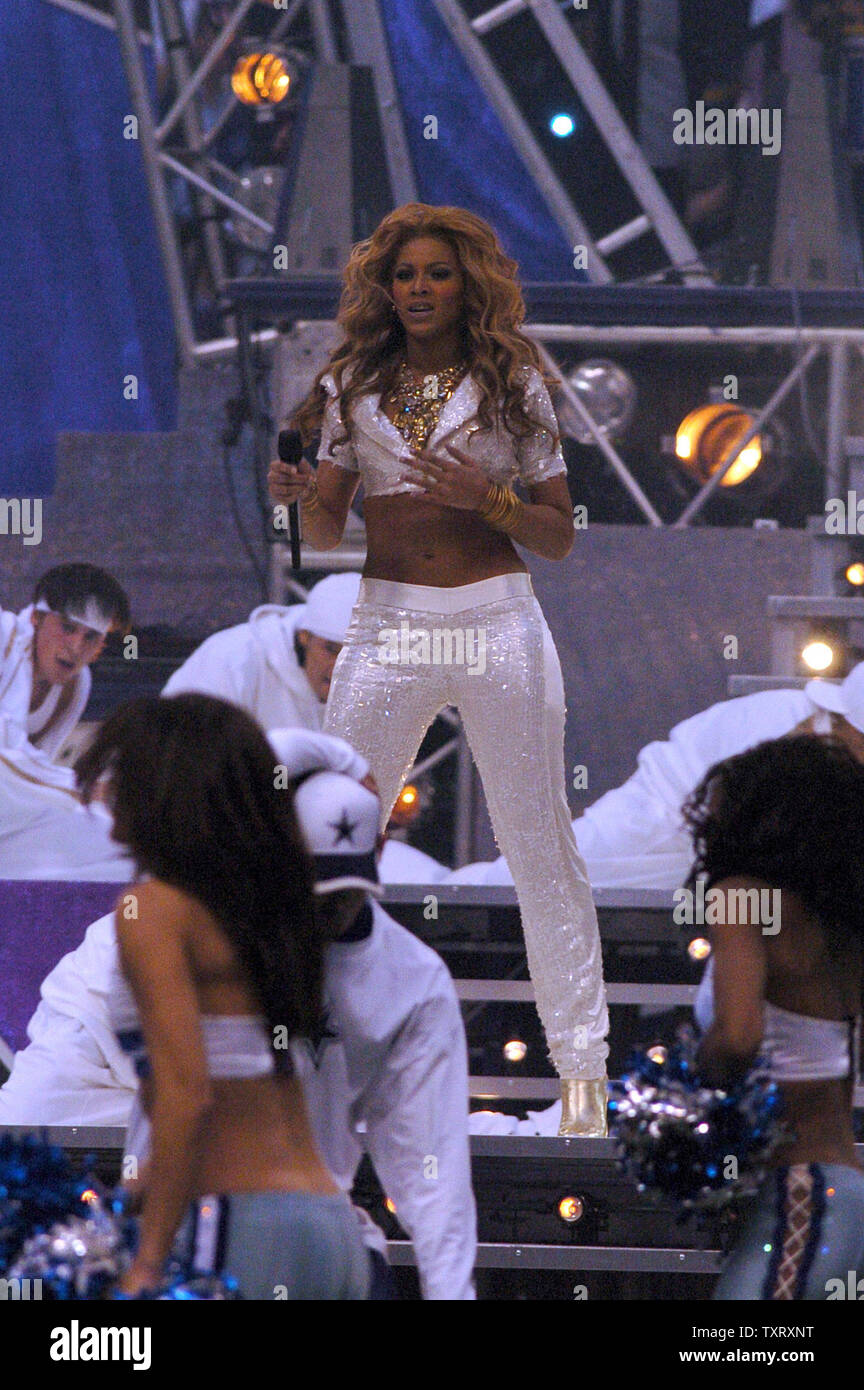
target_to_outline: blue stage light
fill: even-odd
[[[560,138],[564,138],[571,135],[575,129],[575,123],[571,115],[564,113],[558,113],[550,120],[550,129],[554,135]]]

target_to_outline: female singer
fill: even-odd
[[[723,895],[725,921],[711,927],[713,954],[697,997],[696,1015],[704,1034],[696,1061],[708,1083],[724,1088],[743,1076],[757,1054],[763,1054],[781,1092],[788,1135],[771,1157],[767,1175],[738,1225],[736,1240],[713,1296],[720,1300],[813,1300],[846,1296],[847,1273],[864,1270],[864,1172],[857,1161],[852,1120],[853,1024],[861,1012],[864,959],[864,767],[838,742],[808,734],[764,743],[711,768],[684,808],[697,851],[693,874],[706,874],[707,885]]]
[[[132,700],[108,719],[75,769],[85,801],[103,787],[114,816],[113,836],[134,855],[140,876],[117,903],[116,927],[121,966],[132,993],[111,997],[112,1022],[121,1045],[134,1056],[142,1083],[142,1097],[152,1124],[137,1255],[122,1284],[129,1296],[157,1285],[184,1214],[184,1251],[198,1269],[232,1275],[246,1299],[365,1299],[369,1268],[356,1217],[319,1157],[287,1043],[293,1035],[314,1031],[321,1017],[322,943],[312,916],[312,867],[295,818],[291,794],[275,786],[273,751],[253,720],[240,709],[207,695]]]
[[[496,837],[511,869],[521,910],[529,967],[553,1062],[562,1078],[562,1134],[603,1135],[606,1131],[607,1017],[599,935],[590,886],[571,828],[563,767],[564,695],[558,655],[515,542],[549,559],[564,559],[573,545],[573,517],[557,426],[536,346],[520,331],[525,311],[514,262],[504,254],[490,225],[463,209],[412,203],[387,215],[370,238],[356,245],[347,265],[339,321],[344,337],[291,421],[307,442],[320,429],[319,466],[272,464],[270,494],[278,504],[300,500],[305,537],[319,549],[338,545],[358,484],[364,483],[368,554],[357,605],[333,676],[324,729],[347,740],[368,758],[380,789],[384,825],[430,724],[444,705],[457,705],[482,780]],[[520,500],[508,484],[520,481],[529,500]]]

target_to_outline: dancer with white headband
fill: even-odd
[[[130,609],[127,595],[113,576],[98,567],[80,562],[53,567],[37,581],[32,602],[19,613],[0,611],[0,878],[56,878],[127,879],[130,865],[110,838],[110,819],[100,807],[85,811],[75,790],[73,773],[55,760],[84,714],[92,685],[90,667],[102,653],[109,631],[129,631]]]

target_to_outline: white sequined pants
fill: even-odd
[[[527,574],[520,571],[449,589],[364,578],[341,653],[334,668],[323,729],[348,741],[368,759],[381,793],[383,829],[429,725],[446,704],[458,707],[468,741],[480,774],[497,842],[510,867],[521,912],[529,968],[553,1063],[563,1078],[596,1078],[605,1074],[608,1023],[597,918],[585,867],[576,845],[565,790],[563,751],[565,706],[561,670],[554,644]]]

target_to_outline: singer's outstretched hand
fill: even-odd
[[[297,465],[288,464],[278,459],[272,461],[268,474],[268,485],[271,498],[276,504],[291,504],[301,499],[314,475],[314,469],[302,455]]]

